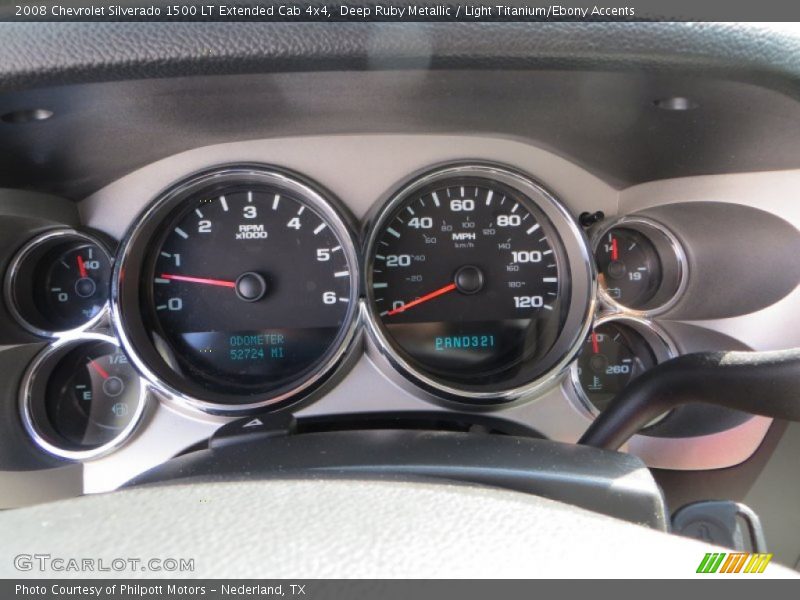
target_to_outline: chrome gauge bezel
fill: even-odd
[[[15,288],[18,284],[17,279],[23,265],[34,253],[45,245],[72,240],[84,241],[96,245],[104,254],[109,263],[113,268],[113,257],[106,244],[94,236],[71,229],[59,228],[42,233],[27,241],[14,256],[5,274],[3,289],[5,302],[11,315],[22,328],[38,337],[50,339],[74,336],[98,326],[103,321],[108,318],[110,311],[110,302],[107,298],[101,310],[93,317],[77,327],[65,330],[51,330],[42,328],[31,323],[22,315],[15,298]]]
[[[149,399],[149,389],[147,383],[140,378],[138,405],[131,420],[112,440],[98,447],[84,450],[76,450],[60,446],[52,440],[53,436],[46,433],[35,417],[33,403],[44,399],[33,397],[40,381],[49,377],[60,359],[73,349],[88,342],[102,341],[121,348],[120,343],[115,337],[100,333],[81,333],[63,337],[50,344],[37,355],[24,373],[19,394],[19,408],[23,427],[37,447],[55,456],[74,461],[87,461],[107,455],[127,443],[141,422],[147,408]]]
[[[325,383],[345,363],[352,352],[358,338],[361,261],[358,254],[354,223],[345,208],[333,195],[301,175],[275,166],[249,163],[220,166],[192,175],[159,195],[138,218],[121,243],[112,278],[111,291],[111,321],[122,345],[132,362],[147,381],[169,402],[214,415],[233,416],[261,411],[269,407],[282,407],[307,397]],[[163,220],[196,191],[211,185],[235,185],[244,182],[277,185],[296,194],[322,215],[341,241],[351,272],[351,281],[348,313],[335,347],[310,376],[305,378],[297,385],[276,395],[267,395],[254,402],[230,404],[200,397],[169,381],[169,373],[146,331],[139,302],[138,289],[147,245],[162,225]],[[232,394],[227,396],[234,403],[238,397]],[[213,394],[217,399],[225,395]]]
[[[592,329],[610,322],[619,323],[628,327],[640,335],[648,345],[656,359],[656,365],[679,356],[678,347],[669,335],[658,325],[654,322],[641,317],[611,313],[597,317],[592,325]],[[592,419],[596,418],[600,413],[587,396],[579,379],[577,356],[570,368],[570,386],[573,393],[568,395],[576,400],[575,404],[584,415]],[[668,416],[669,411],[649,422],[647,427],[654,425]]]
[[[596,303],[596,281],[594,264],[588,240],[569,210],[552,194],[528,175],[497,164],[470,161],[443,165],[414,175],[375,206],[365,225],[364,261],[365,319],[369,342],[368,351],[389,376],[400,374],[399,378],[391,377],[402,385],[407,382],[414,388],[425,391],[431,400],[457,404],[462,410],[466,404],[473,408],[503,408],[510,404],[532,400],[561,381],[578,351],[589,330]],[[373,305],[372,298],[372,286],[374,251],[378,236],[393,213],[415,191],[443,180],[465,176],[482,177],[512,187],[531,199],[550,221],[562,243],[571,280],[569,306],[563,327],[552,348],[545,357],[552,364],[535,379],[523,385],[488,391],[470,389],[435,379],[406,359],[395,347]]]
[[[604,237],[610,230],[620,227],[637,231],[648,238],[654,245],[661,261],[665,274],[661,279],[672,278],[675,282],[673,289],[665,292],[658,291],[656,295],[663,292],[664,300],[649,308],[639,309],[631,307],[619,302],[610,296],[602,285],[598,285],[598,296],[602,304],[612,311],[636,317],[647,318],[664,314],[674,307],[682,297],[688,284],[689,270],[687,255],[679,239],[664,225],[650,218],[641,216],[624,216],[611,220],[602,222],[591,236],[593,259],[596,264],[596,253]]]

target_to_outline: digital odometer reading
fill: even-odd
[[[556,230],[534,201],[512,187],[481,177],[460,177],[434,183],[403,198],[383,220],[370,250],[370,278],[368,291],[373,313],[386,329],[390,343],[418,368],[449,383],[503,383],[522,375],[522,365],[545,355],[558,338],[568,302],[569,276]]]
[[[153,343],[167,364],[178,374],[217,393],[249,395],[266,393],[296,384],[309,376],[334,347],[350,315],[352,268],[340,238],[329,222],[303,198],[276,187],[253,185],[200,193],[186,199],[172,219],[165,224],[144,283],[148,290]]]

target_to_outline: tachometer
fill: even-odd
[[[576,336],[581,334],[591,302],[592,277],[583,236],[561,205],[539,186],[518,174],[496,167],[478,165],[446,168],[423,177],[396,195],[381,212],[371,232],[368,251],[367,292],[373,335],[385,355],[417,383],[455,399],[508,400],[525,394],[538,384],[575,349]]]
[[[200,176],[170,193],[153,207],[126,244],[118,275],[119,291],[115,302],[134,357],[161,382],[184,397],[200,399],[202,408],[224,412],[268,404],[295,397],[325,377],[339,361],[353,337],[358,295],[358,264],[349,227],[329,197],[300,179],[281,172],[256,169],[231,169]],[[137,262],[134,247],[143,251],[145,257]],[[138,294],[132,283],[138,279]]]

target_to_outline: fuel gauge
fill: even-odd
[[[143,383],[113,338],[97,334],[87,334],[85,339],[59,342],[49,347],[35,360],[26,377],[21,398],[22,415],[26,428],[36,442],[46,450],[58,456],[75,459],[93,458],[116,447],[126,439],[136,425],[143,411],[145,390]]]

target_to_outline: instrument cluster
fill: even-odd
[[[620,390],[649,368],[678,354],[676,345],[653,319],[674,305],[687,283],[687,261],[677,238],[664,226],[649,219],[629,217],[602,223],[587,233],[561,201],[529,175],[497,164],[459,163],[441,166],[410,177],[374,206],[361,232],[343,204],[322,186],[296,172],[261,164],[227,165],[197,173],[162,192],[136,219],[114,254],[106,240],[87,233],[60,229],[37,236],[19,250],[5,273],[5,300],[20,327],[49,342],[29,367],[20,390],[20,413],[27,433],[46,452],[71,460],[88,460],[115,450],[132,435],[155,396],[194,411],[223,416],[249,415],[310,402],[331,387],[359,354],[362,331],[374,361],[432,400],[469,410],[517,406],[566,381],[579,408],[592,416],[602,411]]]

